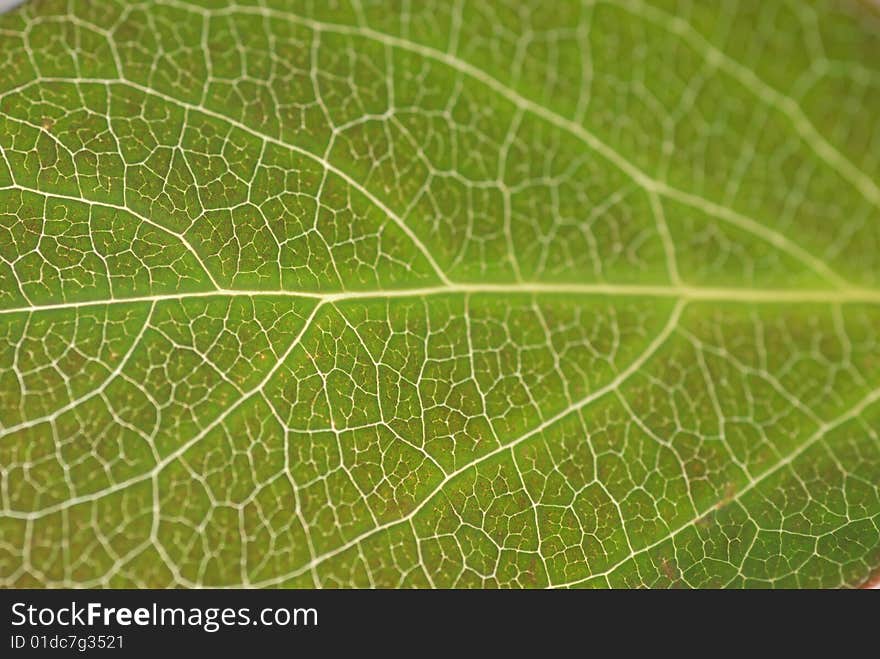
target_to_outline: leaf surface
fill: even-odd
[[[9,586],[291,586],[542,587],[547,586],[836,587],[863,584],[880,564],[880,22],[868,3],[608,1],[349,3],[260,1],[54,2],[28,2],[0,19],[0,583]]]

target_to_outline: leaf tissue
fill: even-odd
[[[481,1],[159,0],[155,2],[30,0],[0,17],[0,582],[3,586],[506,587],[843,587],[864,584],[880,567],[880,13],[866,0],[692,2],[688,0]]]

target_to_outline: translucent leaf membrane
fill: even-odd
[[[383,2],[323,3],[186,1],[69,3],[43,0],[0,16],[0,584],[5,586],[656,587],[835,587],[860,585],[880,568],[880,29],[873,11],[859,2],[560,2],[416,3],[396,11]]]

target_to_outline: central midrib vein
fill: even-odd
[[[361,299],[406,298],[457,294],[516,295],[566,295],[670,298],[691,301],[724,301],[762,304],[775,303],[785,304],[804,303],[834,304],[841,303],[880,304],[880,290],[867,288],[831,289],[769,289],[690,286],[586,283],[536,283],[454,283],[427,287],[329,292],[301,290],[251,290],[223,289],[42,304],[0,309],[0,315],[70,309],[103,305],[141,303],[216,297],[297,297],[314,299],[330,303]]]

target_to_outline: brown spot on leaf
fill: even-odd
[[[716,504],[714,509],[720,510],[731,502],[737,494],[736,484],[732,481],[728,481],[725,486],[725,488],[722,496]]]
[[[858,588],[865,589],[876,589],[880,590],[880,567]]]
[[[665,557],[662,558],[660,566],[663,573],[670,581],[676,582],[680,576],[679,572],[673,561]]]

